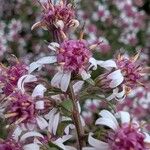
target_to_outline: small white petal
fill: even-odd
[[[74,93],[76,94],[80,91],[84,83],[84,81],[78,81],[73,85]]]
[[[57,140],[52,142],[53,143],[59,147],[64,150],[66,150],[65,145],[64,146],[62,138],[58,138]]]
[[[144,132],[145,136],[146,136],[144,140],[145,141],[143,142],[150,143],[150,135],[148,133]]]
[[[125,96],[126,96],[125,93],[125,88],[122,88],[124,89],[120,92],[116,93],[116,99],[120,101],[120,100],[124,100]]]
[[[39,116],[35,119],[37,120],[37,125],[38,123],[39,128],[43,130],[44,129],[47,127],[48,127],[48,123],[47,122],[43,117]]]
[[[116,127],[117,129],[119,125],[117,120],[113,114],[107,110],[103,110],[99,113],[103,118],[107,118],[113,121]]]
[[[44,95],[44,91],[45,93],[47,89],[41,84],[38,84],[34,89],[32,95],[32,97],[34,97],[38,96],[43,97]]]
[[[71,146],[65,146],[66,150],[77,150],[77,149]]]
[[[53,134],[56,135],[56,133],[58,126],[60,117],[60,113],[56,113],[58,114],[55,114],[53,122],[53,128],[52,131],[53,129]]]
[[[130,114],[128,112],[122,111],[120,111],[116,113],[116,117],[119,117],[121,120],[122,125],[123,124],[126,123],[130,123]]]
[[[82,69],[81,74],[83,80],[87,80],[87,79],[91,78],[91,75],[84,70],[83,71]]]
[[[55,112],[56,114],[57,110],[58,109],[54,108],[46,115],[45,116],[46,119],[49,120],[48,131],[52,133],[53,131],[53,127]]]
[[[69,140],[71,137],[72,139],[72,135],[66,135],[62,136],[62,141],[65,142]]]
[[[13,133],[12,138],[13,136],[13,140],[14,138],[17,142],[19,138],[19,137],[21,134],[23,130],[18,126]]]
[[[58,71],[54,76],[51,81],[51,84],[53,87],[60,88],[61,78],[62,80],[63,75],[62,71]]]
[[[106,143],[102,141],[96,139],[92,137],[92,133],[90,133],[88,139],[89,144],[95,148],[97,148],[94,150],[108,150],[109,149],[109,145]]]
[[[93,70],[96,70],[97,68],[97,60],[95,58],[91,57],[89,60],[89,61],[91,64],[89,68],[89,69],[93,67]]]
[[[32,144],[28,144],[23,147],[24,150],[40,150],[40,146],[39,145],[35,143],[30,143]]]
[[[108,60],[104,61],[101,65],[100,63],[100,66],[108,70],[112,69],[113,68],[117,68],[117,66],[114,60]]]
[[[68,135],[69,135],[70,129],[75,129],[75,128],[74,124],[70,124],[66,126],[64,130],[65,134]]]
[[[118,129],[117,128],[116,124],[114,122],[108,118],[101,118],[97,119],[95,124],[98,125],[103,125],[108,127],[114,130]]]
[[[70,82],[71,76],[71,72],[66,72],[68,73],[64,73],[61,79],[61,81],[60,85],[61,83],[60,87],[63,92],[66,92],[68,88]]]
[[[89,147],[86,147],[82,148],[82,150],[98,150],[100,149]]]
[[[57,51],[55,50],[61,46],[59,44],[55,42],[51,42],[48,47],[50,49],[54,51]]]
[[[108,79],[113,80],[111,81],[109,86],[112,88],[114,88],[121,84],[122,83],[124,79],[123,75],[122,75],[120,70],[117,70],[107,76]]]
[[[39,137],[44,138],[43,135],[35,131],[30,131],[32,132],[28,132],[23,135],[20,139],[20,141],[23,141],[30,137]]]
[[[98,119],[97,119],[95,124],[98,125],[104,125],[109,127],[114,130],[116,130],[119,126],[118,122],[115,117],[112,113],[106,110],[102,110],[99,114],[102,116],[103,117],[101,117]]]
[[[29,73],[31,73],[35,70],[42,67],[43,65],[50,64],[57,62],[57,60],[56,56],[46,56],[48,57],[44,57],[40,59],[35,62],[31,63],[29,67]]]
[[[44,108],[44,101],[40,100],[42,101],[37,101],[35,104],[35,108],[38,110],[43,110]]]
[[[29,75],[25,75],[21,77],[18,81],[17,85],[18,89],[19,89],[23,92],[25,92],[24,85],[26,83],[33,82],[37,81],[37,78],[33,75],[27,74]]]

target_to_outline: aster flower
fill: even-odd
[[[51,85],[57,88],[59,88],[63,91],[66,92],[68,88],[71,79],[71,75],[80,75],[84,81],[90,78],[91,76],[89,70],[91,69],[95,70],[97,69],[97,65],[99,65],[103,62],[102,61],[98,61],[93,58],[92,55],[91,50],[93,50],[97,45],[98,44],[92,45],[88,45],[88,43],[84,40],[83,39],[79,40],[70,40],[66,39],[60,44],[54,42],[50,43],[49,48],[55,52],[55,55],[53,56],[44,57],[35,62],[31,63],[29,67],[29,71],[31,74],[34,70],[39,69],[44,65],[47,64],[51,64],[56,63],[58,67],[58,71],[54,76],[51,81]]]
[[[131,121],[129,113],[121,111],[115,114],[115,117],[113,114],[106,110],[102,110],[100,113],[101,117],[100,118],[96,120],[96,125],[102,125],[108,127],[113,130],[108,131],[107,136],[105,141],[101,141],[96,139],[92,137],[92,133],[90,133],[88,140],[89,144],[93,147],[86,148],[83,150],[99,150],[100,148],[103,150],[120,150],[118,149],[127,150],[145,150],[149,148],[150,147],[147,147],[150,142],[150,136],[146,133],[141,131],[141,130],[140,126],[136,123],[132,121]],[[117,119],[120,119],[121,122],[117,121]]]
[[[136,87],[143,85],[142,82],[144,81],[144,77],[142,76],[146,75],[146,70],[147,72],[146,66],[144,69],[143,66],[139,63],[141,62],[137,62],[138,56],[139,58],[140,53],[139,53],[133,57],[130,58],[123,55],[119,55],[117,59],[113,60],[108,60],[103,62],[100,66],[106,69],[107,70],[106,73],[103,74],[99,76],[98,83],[102,90],[106,92],[113,90],[113,94],[106,98],[109,100],[116,98],[114,99],[124,99],[125,95],[127,95],[130,91]]]
[[[68,1],[64,0],[59,0],[56,2],[49,0],[48,0],[41,2],[39,0],[39,2],[43,9],[42,18],[42,20],[36,23],[32,26],[32,30],[38,27],[44,27],[42,28],[47,29],[51,31],[58,29],[56,30],[68,30],[68,28],[72,27],[76,27],[80,24],[79,23],[75,18],[75,12],[73,7],[72,4],[66,2]]]
[[[28,72],[28,68],[26,64],[23,63],[18,61],[17,59],[14,64],[8,67],[7,67],[2,64],[0,66],[0,82],[1,88],[4,94],[7,96],[13,92],[14,88],[18,87],[17,86],[17,83],[20,77],[24,75]]]
[[[20,90],[19,89],[12,92],[7,99],[7,103],[4,111],[5,117],[10,124],[14,123],[15,124],[24,124],[28,126],[26,127],[32,128],[37,122],[38,127],[41,129],[43,129],[47,127],[48,125],[47,121],[41,116],[39,115],[39,111],[40,111],[44,110],[45,106],[44,105],[44,100],[36,100],[36,97],[40,97],[42,99],[45,91],[46,91],[46,89],[43,85],[39,84],[40,85],[37,85],[33,91],[32,96]]]

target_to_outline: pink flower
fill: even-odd
[[[43,65],[56,63],[58,67],[58,71],[54,76],[51,81],[52,86],[59,88],[63,91],[66,92],[68,88],[71,78],[71,76],[72,74],[81,76],[83,80],[88,80],[91,76],[89,72],[90,68],[92,70],[96,70],[98,65],[99,65],[103,62],[97,60],[92,57],[91,50],[92,50],[99,45],[98,44],[90,45],[84,40],[83,39],[79,40],[68,40],[66,39],[65,41],[60,44],[59,44],[55,42],[50,43],[48,47],[53,51],[55,52],[55,55],[51,56],[44,57],[35,62],[31,63],[29,69],[30,67],[29,72],[31,73],[35,70],[39,68],[42,68]]]
[[[92,137],[92,133],[89,134],[88,142],[92,147],[85,148],[84,150],[99,150],[100,147],[104,150],[145,150],[150,147],[147,147],[150,142],[150,135],[144,132],[142,132],[140,127],[138,124],[131,121],[130,116],[128,112],[121,111],[117,113],[114,115],[110,112],[106,110],[102,110],[100,113],[101,117],[96,120],[96,125],[101,125],[111,128],[109,129],[113,129],[106,132],[106,139],[103,141],[101,141]],[[116,119],[120,119],[120,123],[118,120]]]
[[[39,22],[35,23],[32,27],[32,29],[39,27],[48,28],[46,29],[54,31],[53,30],[55,29],[68,30],[68,28],[73,27],[75,27],[79,25],[79,23],[75,18],[75,12],[73,8],[72,4],[66,4],[68,3],[64,0],[58,1],[55,5],[55,2],[51,2],[50,0],[45,1],[47,2],[39,3],[42,5],[43,9],[42,20]]]
[[[34,123],[35,121],[36,112],[35,109],[35,103],[30,95],[26,94],[27,93],[23,93],[20,91],[14,91],[10,96],[9,94],[9,99],[8,104],[5,111],[5,118],[7,118],[7,120],[11,123],[15,123],[17,124],[29,122]]]
[[[13,139],[10,138],[4,141],[0,141],[0,150],[23,150],[23,148],[20,143],[17,142]]]
[[[0,79],[0,83],[2,86],[2,91],[3,91],[6,96],[7,94],[7,96],[13,92],[14,88],[18,87],[17,86],[17,83],[20,77],[26,74],[28,70],[26,69],[28,68],[27,65],[26,65],[22,63],[17,61],[17,62],[9,67],[6,67],[2,65],[0,67],[0,73],[1,71]]]
[[[119,55],[117,59],[104,61],[100,66],[108,70],[103,74],[99,76],[99,82],[101,89],[102,90],[106,92],[111,92],[109,91],[113,90],[113,94],[108,97],[107,99],[110,100],[114,98],[117,99],[122,99],[134,88],[138,86],[141,86],[143,81],[144,81],[144,77],[142,76],[146,75],[146,68],[143,68],[139,61],[138,63],[137,60],[139,56],[140,53],[139,53],[133,57],[129,58],[129,57]]]
[[[78,73],[80,70],[85,69],[90,57],[91,57],[91,53],[88,47],[88,43],[87,45],[86,41],[82,40],[67,40],[60,44],[60,46],[59,51],[57,55],[57,59],[58,63],[60,63],[62,65],[63,69],[64,70]]]

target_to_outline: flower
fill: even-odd
[[[0,149],[3,150],[23,150],[23,148],[21,144],[17,142],[13,139],[10,138],[4,141],[0,141]]]
[[[128,112],[121,111],[115,114],[115,117],[113,114],[106,110],[102,110],[100,113],[101,117],[96,120],[96,125],[103,125],[108,127],[113,130],[111,130],[106,133],[107,134],[105,142],[103,141],[98,140],[92,137],[92,133],[90,133],[88,140],[89,144],[94,147],[92,148],[85,148],[85,150],[99,150],[99,147],[104,150],[120,150],[118,149],[127,150],[146,150],[148,145],[150,142],[150,136],[146,133],[141,131],[141,130],[140,126],[132,121],[131,122],[130,116]],[[120,119],[121,121],[122,122],[118,122],[117,119]]]
[[[46,90],[46,88],[41,84],[40,84],[36,86],[33,91],[32,96],[28,94],[20,89],[16,90],[11,94],[10,94],[8,99],[7,97],[7,101],[4,113],[5,114],[5,118],[7,119],[9,123],[20,124],[24,124],[28,126],[30,129],[30,127],[32,128],[37,122],[38,127],[41,129],[43,129],[47,127],[48,125],[47,121],[43,118],[45,117],[40,116],[39,112],[43,110],[44,110],[45,107],[44,100],[41,100],[43,97],[44,93]],[[37,99],[35,98],[40,97],[41,99]]]
[[[79,75],[77,74],[81,75],[82,79],[85,80],[89,79],[91,76],[89,72],[90,69],[96,70],[97,69],[97,65],[101,64],[102,61],[98,61],[93,58],[92,55],[91,50],[97,46],[97,44],[93,45],[90,46],[86,41],[82,39],[80,40],[70,40],[66,39],[60,44],[54,42],[50,43],[49,48],[55,52],[56,54],[53,56],[44,57],[35,62],[31,63],[29,67],[29,72],[31,73],[38,68],[40,69],[43,65],[57,63],[58,67],[58,71],[54,76],[51,81],[51,85],[57,88],[59,88],[63,91],[66,92],[68,88],[71,78],[71,76],[72,74]]]
[[[47,28],[45,29],[51,30],[55,29],[68,30],[68,28],[72,27],[76,27],[80,24],[79,23],[75,18],[75,13],[72,4],[69,3],[69,4],[64,0],[58,0],[58,2],[56,3],[49,0],[46,1],[42,3],[41,1],[40,3],[43,9],[42,20],[36,23],[32,26],[32,31],[35,28],[40,27]]]
[[[146,73],[146,68],[143,68],[140,62],[136,62],[138,58],[140,53],[139,53],[133,57],[129,58],[129,57],[119,55],[117,59],[104,61],[100,66],[108,70],[103,74],[99,76],[98,83],[102,90],[106,92],[113,90],[113,94],[106,98],[109,100],[114,99],[112,98],[119,99],[124,99],[125,95],[127,95],[130,91],[136,87],[143,85],[142,83],[144,80],[143,75],[147,74]]]
[[[5,67],[5,66],[1,64],[0,67],[0,74],[1,72],[0,78],[0,82],[2,90],[6,96],[7,96],[13,92],[14,88],[18,87],[17,86],[17,83],[20,77],[24,75],[28,72],[28,68],[27,65],[23,64],[25,63],[19,62],[17,59],[15,63],[15,64],[12,65],[8,67]]]

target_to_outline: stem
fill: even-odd
[[[83,137],[84,137],[84,129],[83,129],[80,117],[79,109],[78,108],[77,99],[74,92],[73,87],[71,82],[70,85],[70,96],[73,104],[73,108],[72,117],[74,124],[76,128],[77,139],[78,143],[78,149],[81,150],[82,150],[82,148],[85,144]]]

